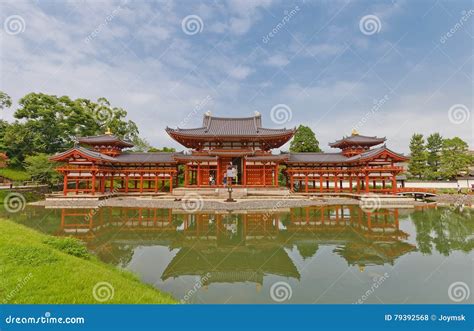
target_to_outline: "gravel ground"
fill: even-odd
[[[435,197],[431,199],[441,205],[461,205],[459,204],[468,205],[473,205],[474,203],[474,195],[458,194],[440,194]]]
[[[239,199],[235,202],[226,202],[222,199],[199,198],[177,201],[172,198],[169,199],[161,198],[115,197],[110,199],[97,201],[91,200],[50,200],[31,203],[34,205],[44,206],[48,208],[74,208],[119,207],[152,208],[170,208],[179,210],[196,211],[203,210],[207,211],[214,210],[269,210],[287,208],[310,206],[327,205],[359,205],[359,200],[348,198],[327,197],[323,198],[303,198],[299,199],[283,197],[252,199]],[[413,204],[419,205],[423,205],[423,202],[409,202],[411,203],[396,202],[397,206],[402,205],[406,205],[406,207],[413,207]]]
[[[133,207],[156,208],[167,208],[188,210],[192,211],[203,210],[248,210],[265,209],[263,210],[316,205],[331,205],[335,204],[358,205],[359,201],[354,199],[341,198],[321,199],[288,199],[284,197],[269,199],[239,199],[235,202],[224,202],[223,199],[193,199],[178,201],[170,199],[124,198],[117,197],[105,200],[96,201],[80,200],[57,200],[39,201],[31,204],[53,208],[79,208],[84,207],[88,208],[101,207]]]

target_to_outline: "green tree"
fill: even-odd
[[[426,148],[428,153],[427,156],[427,161],[428,165],[427,172],[427,177],[430,179],[435,179],[439,178],[439,170],[441,155],[443,144],[443,137],[438,133],[434,133],[427,137],[427,141]]]
[[[49,161],[48,155],[44,154],[38,154],[36,155],[30,155],[25,158],[25,169],[32,179],[41,183],[50,184],[57,182],[59,178],[59,174],[55,171],[53,163]]]
[[[417,134],[415,133],[412,137],[410,143],[410,153],[411,153],[409,162],[408,166],[408,170],[413,177],[421,178],[425,175],[427,167],[426,163],[427,161],[427,156],[425,144],[424,139],[422,134]]]
[[[79,99],[73,100],[66,96],[59,97],[40,93],[30,93],[19,100],[19,106],[14,115],[21,123],[17,122],[15,126],[22,129],[20,136],[16,138],[11,135],[8,136],[9,140],[14,142],[13,148],[7,143],[8,129],[5,134],[4,143],[7,147],[7,151],[10,157],[15,157],[20,160],[24,159],[25,155],[30,155],[32,151],[38,153],[52,154],[70,147],[73,143],[75,136],[83,136],[103,134],[108,127],[119,137],[131,140],[138,135],[138,128],[134,122],[125,120],[127,113],[124,109],[110,106],[110,104],[104,97],[95,102],[85,99]],[[34,137],[30,136],[34,133]]]
[[[152,147],[148,142],[146,139],[141,138],[137,136],[132,139],[132,142],[134,146],[132,149],[133,152],[145,152],[149,151]]]
[[[25,156],[34,154],[37,150],[44,150],[42,143],[42,139],[39,132],[32,130],[25,124],[24,124],[17,121],[7,126],[3,136],[3,142],[6,152],[10,159],[8,164],[12,167],[17,168],[22,168]]]
[[[164,147],[160,149],[160,148],[151,147],[148,151],[149,152],[176,152],[176,149],[171,147]]]
[[[299,152],[321,152],[319,145],[319,141],[317,140],[315,135],[311,128],[303,125],[300,125],[298,128],[294,137],[290,144],[290,151],[298,153]]]
[[[443,143],[440,162],[440,173],[443,178],[449,179],[453,179],[459,174],[467,172],[472,162],[472,158],[469,152],[468,148],[468,144],[458,137],[455,137],[451,139],[445,139]]]
[[[0,91],[0,110],[2,110],[6,108],[10,108],[12,104],[11,98],[9,95],[2,91]]]

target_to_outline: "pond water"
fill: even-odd
[[[41,207],[28,207],[19,213],[2,215],[22,224],[56,236],[72,236],[85,241],[89,249],[103,261],[134,272],[145,282],[172,294],[175,298],[191,303],[454,303],[473,303],[473,284],[474,212],[469,210],[433,208],[421,209],[388,209],[366,212],[355,206],[338,205],[288,209],[270,214],[263,211],[192,213],[168,209],[122,208],[80,209],[45,209]]]

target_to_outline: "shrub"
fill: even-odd
[[[75,238],[69,237],[59,238],[55,237],[51,237],[44,240],[44,243],[49,245],[56,249],[57,249],[67,254],[75,256],[81,258],[85,259],[89,259],[90,255],[86,247],[83,242]]]

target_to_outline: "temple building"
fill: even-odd
[[[64,195],[71,193],[91,194],[111,192],[136,193],[157,193],[163,191],[171,191],[178,185],[191,188],[222,187],[228,183],[229,169],[233,171],[232,185],[239,187],[256,187],[275,188],[279,186],[279,174],[283,173],[288,188],[292,191],[307,193],[369,192],[392,193],[397,192],[396,177],[404,169],[396,164],[406,161],[406,157],[392,151],[385,146],[385,138],[364,136],[354,132],[349,136],[330,144],[331,147],[341,149],[336,153],[275,153],[275,151],[289,141],[295,133],[297,129],[279,129],[263,127],[261,114],[257,112],[253,116],[240,118],[214,117],[207,111],[199,128],[166,128],[166,132],[175,140],[190,150],[190,152],[162,153],[139,153],[125,151],[134,145],[108,132],[104,135],[77,138],[77,144],[67,151],[54,155],[51,159],[62,164],[56,169],[64,175]]]

